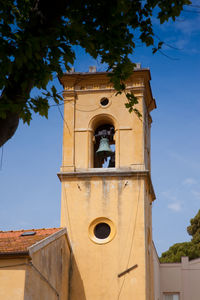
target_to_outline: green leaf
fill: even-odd
[[[51,91],[47,91],[47,86],[55,73],[59,76],[63,75],[64,68],[68,69],[74,63],[75,55],[80,54],[79,47],[91,55],[94,59],[99,58],[102,64],[106,64],[112,72],[108,75],[118,95],[125,91],[127,99],[126,108],[140,117],[136,106],[138,102],[134,96],[126,93],[126,81],[133,72],[135,65],[130,60],[130,56],[134,53],[136,40],[135,33],[140,32],[139,40],[146,45],[151,47],[154,54],[163,46],[161,40],[156,47],[152,22],[155,17],[162,23],[170,20],[175,20],[180,14],[184,6],[192,3],[188,0],[150,0],[146,1],[136,0],[118,1],[115,6],[111,1],[61,1],[58,6],[52,2],[48,2],[48,7],[42,4],[42,0],[38,0],[37,7],[34,1],[26,0],[21,1],[7,0],[2,2],[0,13],[0,65],[1,69],[0,80],[0,89],[9,96],[15,94],[22,99],[19,106],[14,99],[9,99],[11,104],[4,103],[5,108],[0,108],[0,117],[4,118],[7,111],[20,111],[20,116],[25,122],[30,123],[32,111],[36,112],[47,117],[48,113],[47,99],[53,98],[58,105],[63,99],[57,92],[55,87],[51,87]],[[41,99],[30,100],[30,91],[35,87],[41,89]]]

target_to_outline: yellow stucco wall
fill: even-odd
[[[70,265],[70,252],[67,241],[66,236],[64,235],[55,240],[51,243],[43,247],[37,251],[32,254],[31,261],[32,265],[29,266],[26,273],[25,284],[24,300],[39,300],[37,299],[46,300],[67,300],[68,294],[68,277]]]
[[[70,300],[104,300],[122,299],[152,300],[154,292],[152,283],[153,273],[151,242],[152,238],[151,225],[151,204],[154,198],[150,177],[150,133],[151,119],[149,112],[156,106],[152,97],[149,84],[150,76],[148,70],[134,73],[127,83],[127,89],[135,94],[139,101],[137,108],[144,117],[140,120],[134,113],[130,114],[124,105],[127,101],[125,94],[116,96],[105,74],[90,74],[86,76],[74,74],[64,76],[61,80],[64,86],[64,97],[65,101],[64,110],[63,155],[63,161],[59,175],[62,185],[61,226],[67,226],[73,252],[73,258],[72,271],[70,279]],[[116,164],[114,169],[99,169],[93,168],[93,155],[94,131],[98,126],[107,123],[112,124],[115,128]],[[98,218],[107,218],[113,222],[113,227],[116,233],[112,240],[104,244],[95,243],[91,238],[89,232],[90,225]],[[109,104],[103,108],[100,104],[100,100],[104,97],[109,98]],[[117,275],[137,264],[136,268],[120,277]]]
[[[66,235],[64,234],[48,243],[48,239],[42,241],[42,245],[31,252],[29,257],[25,258],[15,258],[0,259],[0,300],[68,300],[68,292],[70,265],[70,250]],[[35,246],[31,247],[34,249]]]
[[[150,75],[148,70],[141,71],[134,73],[127,83],[127,89],[135,94],[139,101],[137,108],[142,114],[141,120],[134,114],[130,114],[124,105],[127,101],[124,94],[114,96],[115,92],[109,82],[105,74],[92,74],[88,77],[66,75],[62,80],[65,90],[64,94],[65,104],[64,108],[63,161],[59,177],[62,183],[61,226],[66,226],[68,230],[72,252],[69,247],[66,236],[63,235],[49,243],[45,243],[31,252],[29,261],[25,259],[0,260],[0,264],[5,267],[0,269],[0,299],[33,300],[111,300],[115,299],[126,300],[130,299],[145,300],[154,300],[153,282],[151,204],[155,198],[150,177],[150,136],[151,118],[149,114],[155,106],[149,85]],[[93,169],[94,130],[100,125],[110,123],[115,127],[116,161],[115,169]],[[110,238],[106,242],[97,240],[94,236],[93,225],[98,220],[110,222],[111,231]],[[109,98],[109,105],[102,107],[99,100],[104,97]],[[22,265],[20,266],[6,266],[13,263]]]
[[[152,97],[149,85],[150,76],[149,71],[145,70],[144,72],[134,74],[127,84],[129,87],[128,92],[133,92],[140,102],[135,107],[141,112],[143,116],[141,120],[134,113],[130,114],[125,106],[127,99],[124,93],[115,97],[115,91],[111,89],[106,75],[94,75],[86,76],[80,80],[79,77],[67,75],[62,78],[62,82],[65,90],[63,95],[65,101],[64,112],[63,151],[63,160],[61,170],[64,172],[93,167],[93,156],[92,149],[93,142],[92,138],[95,128],[103,122],[112,122],[115,127],[116,155],[116,167],[120,168],[127,167],[135,169],[140,169],[145,166],[148,170],[150,167],[150,133],[151,119],[149,112],[155,107],[155,103]],[[109,98],[109,105],[104,107],[100,105],[100,100],[104,97]]]
[[[0,259],[0,299],[3,300],[23,300],[24,298],[25,277],[27,266],[26,267],[27,261],[27,259],[23,258],[19,259]]]
[[[71,299],[116,299],[120,292],[120,299],[130,299],[134,297],[137,299],[152,299],[145,296],[150,292],[146,290],[146,278],[147,274],[146,270],[147,258],[145,253],[146,243],[146,235],[145,226],[147,226],[144,217],[144,179],[139,179],[136,177],[128,177],[124,176],[120,178],[112,177],[101,177],[96,176],[88,178],[69,179],[63,185],[62,208],[62,225],[68,228],[74,256],[70,291]],[[111,219],[116,230],[116,235],[111,241],[105,244],[98,244],[91,240],[88,233],[89,227],[92,221],[100,217]],[[133,266],[137,263],[138,267],[120,278],[118,278],[118,274]]]

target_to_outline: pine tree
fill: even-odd
[[[199,210],[195,217],[190,220],[191,225],[187,227],[187,230],[188,234],[192,236],[192,238],[190,242],[177,243],[172,246],[165,252],[163,252],[160,258],[160,262],[163,263],[168,263],[181,262],[181,257],[184,256],[188,256],[190,261],[191,260],[200,257],[200,210]]]

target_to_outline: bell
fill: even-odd
[[[110,147],[108,138],[106,138],[102,137],[100,141],[99,147],[97,151],[96,150],[96,154],[99,156],[103,156],[106,157],[110,156],[113,152]]]

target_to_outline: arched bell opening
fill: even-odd
[[[115,166],[115,138],[114,140],[115,129],[113,125],[111,124],[104,124],[99,126],[98,126],[94,132],[94,168],[114,168]]]

